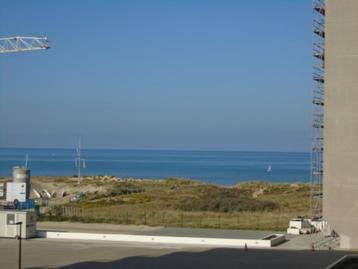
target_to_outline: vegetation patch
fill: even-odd
[[[55,180],[48,178],[32,179],[38,189],[44,186],[52,193],[52,187],[59,189],[66,188],[67,196],[62,198],[58,195],[51,202],[57,201],[49,207],[47,213],[39,217],[44,220],[61,220],[85,222],[99,222],[133,224],[140,224],[158,226],[245,229],[283,230],[287,227],[289,219],[298,216],[309,216],[309,205],[310,189],[308,184],[276,184],[264,182],[245,182],[231,187],[208,184],[186,179],[174,178],[168,178],[160,180],[138,180],[132,179],[128,180],[118,179],[109,176],[85,178],[78,186],[76,179],[66,178],[56,178]],[[84,193],[80,200],[75,201],[70,198],[79,192]]]

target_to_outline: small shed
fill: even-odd
[[[19,228],[20,230],[20,225],[15,224],[22,221],[22,225],[21,234],[22,238],[30,238],[36,236],[36,215],[35,211],[31,210],[0,210],[0,237],[13,238],[17,237],[20,233]]]

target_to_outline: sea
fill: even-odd
[[[310,153],[306,152],[254,152],[232,151],[189,151],[167,150],[118,150],[96,149],[84,149],[81,156],[85,161],[85,167],[80,171],[84,175],[111,175],[123,178],[161,179],[166,178],[177,177],[198,180],[203,182],[221,185],[234,185],[240,182],[254,181],[285,182],[290,183],[309,182],[310,168]],[[28,165],[33,176],[72,176],[78,172],[75,163],[76,149],[36,149],[2,148],[0,152],[0,176],[11,176],[13,166],[24,166],[26,157],[28,154]]]

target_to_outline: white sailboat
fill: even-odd
[[[268,165],[267,169],[267,173],[271,173],[272,172],[272,168],[271,165]]]

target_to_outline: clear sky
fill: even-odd
[[[311,15],[311,0],[204,0],[152,0],[90,1],[86,0],[32,1],[2,0],[0,10],[0,36],[48,36],[52,49],[45,51],[0,55],[0,147],[73,147],[80,135],[86,148],[167,149],[296,151],[308,151],[310,146],[311,80]]]

